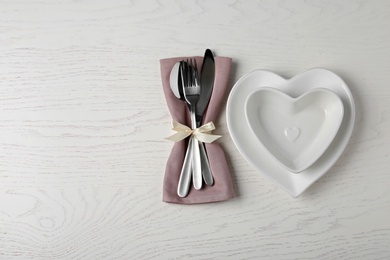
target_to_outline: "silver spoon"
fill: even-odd
[[[192,142],[190,141],[187,148],[182,167],[179,181],[178,185],[177,194],[181,197],[186,197],[188,193],[190,185],[191,177],[192,163],[191,165],[192,159],[191,161],[192,155]],[[184,101],[184,96],[181,83],[180,66],[181,62],[177,62],[173,67],[170,74],[170,86],[173,93],[177,98]]]

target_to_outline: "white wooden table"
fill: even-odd
[[[8,0],[0,2],[0,259],[390,259],[390,148],[390,2],[386,0],[360,1],[306,1],[302,0],[284,1],[91,1]],[[163,174],[172,143],[162,138],[170,134],[170,118],[161,87],[159,59],[187,55],[203,55],[205,48],[211,48],[216,55],[232,57],[234,61],[230,78],[230,88],[243,74],[256,69],[269,69],[287,78],[313,67],[325,67],[339,74],[348,84],[355,99],[357,114],[355,128],[346,150],[331,170],[299,197],[295,199],[247,163],[237,150],[230,137],[225,120],[226,100],[221,110],[216,132],[223,135],[219,141],[228,156],[237,198],[221,203],[187,206],[168,204],[161,202]]]

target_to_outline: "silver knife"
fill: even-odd
[[[215,70],[215,65],[213,53],[210,49],[205,50],[204,58],[200,77],[201,91],[200,96],[198,101],[196,105],[196,111],[197,127],[200,127],[202,123],[204,112],[209,102],[212,92],[214,84]],[[213,185],[214,181],[212,175],[206,151],[203,143],[199,142],[200,153],[201,157],[202,173],[206,185]]]

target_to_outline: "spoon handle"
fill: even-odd
[[[179,197],[186,197],[188,193],[189,190],[192,170],[192,150],[193,152],[192,146],[193,142],[192,141],[193,137],[191,136],[189,141],[188,144],[183,164],[179,180],[177,193]]]

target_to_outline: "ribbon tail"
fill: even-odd
[[[204,143],[211,143],[215,141],[216,140],[222,136],[220,135],[215,135],[208,133],[196,132],[198,133],[194,133],[195,138],[200,141]]]
[[[164,139],[176,142],[178,142],[184,139],[190,135],[191,135],[191,132],[178,132],[168,137],[164,138]]]

